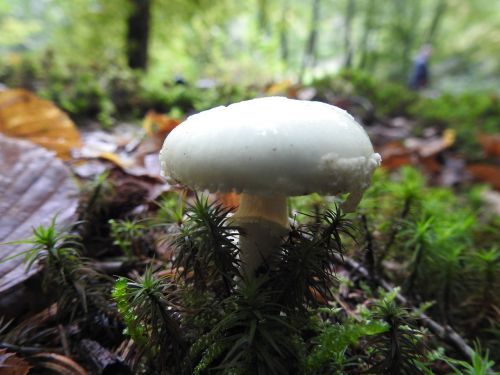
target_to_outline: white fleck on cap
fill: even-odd
[[[364,129],[344,110],[324,103],[289,99],[282,97],[265,97],[214,108],[191,116],[167,136],[160,154],[162,172],[168,179],[178,181],[193,188],[224,192],[232,191],[263,195],[278,194],[289,196],[310,194],[314,192],[325,194],[351,193],[353,199],[357,201],[370,183],[372,173],[381,161],[380,155],[374,152],[372,145]]]

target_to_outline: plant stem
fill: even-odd
[[[389,252],[395,242],[396,236],[398,232],[401,228],[400,223],[406,218],[409,213],[412,203],[412,197],[407,197],[404,201],[403,207],[400,216],[395,221],[392,225],[391,231],[389,235],[388,240],[383,250],[378,258],[376,267],[379,274],[382,274],[383,271],[382,264]]]
[[[411,272],[407,279],[406,285],[403,287],[405,293],[412,294],[414,286],[418,276],[420,264],[421,264],[424,254],[425,248],[423,244],[417,244],[415,250],[415,254]]]
[[[234,222],[242,229],[239,240],[243,273],[250,277],[259,268],[280,245],[282,237],[288,232],[288,217],[287,198],[283,195],[260,195],[242,194],[240,200],[240,206],[233,218]]]
[[[376,276],[375,257],[373,247],[373,241],[371,233],[368,226],[368,221],[366,215],[362,214],[361,216],[361,220],[365,234],[364,262],[366,266],[369,273],[369,283],[372,291],[376,289],[374,284],[374,280]]]

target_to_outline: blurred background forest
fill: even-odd
[[[431,62],[433,88],[447,90],[498,89],[500,68],[500,3],[486,0],[388,0],[383,2],[374,0],[263,0],[241,1],[219,0],[73,0],[0,0],[0,28],[1,78],[9,74],[11,69],[53,69],[74,71],[74,66],[89,65],[99,68],[147,67],[148,73],[145,78],[151,86],[179,75],[191,81],[202,77],[256,84],[280,78],[308,80],[347,68],[363,69],[379,79],[389,79],[404,84],[408,78],[413,59],[424,42],[433,46]]]

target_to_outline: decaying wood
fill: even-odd
[[[138,348],[135,343],[132,339],[128,339],[123,341],[121,345],[115,350],[115,355],[119,356],[119,358],[122,358],[125,363],[133,370],[137,367],[141,357],[144,351],[144,348]]]
[[[398,293],[396,296],[397,301],[418,314],[423,325],[427,327],[432,333],[445,342],[446,342],[452,346],[466,358],[471,358],[473,354],[473,350],[457,332],[450,327],[441,325],[435,321],[426,314],[420,311],[411,304],[402,294]],[[368,279],[370,275],[367,269],[362,265],[351,258],[350,257],[337,255],[337,261],[350,271],[357,273]],[[390,285],[388,282],[378,277],[375,281],[386,291],[390,291],[394,290],[394,286]]]
[[[130,375],[132,373],[128,366],[116,355],[112,353],[95,341],[87,339],[83,339],[80,343],[82,354],[86,356],[92,363],[95,367],[99,375]]]

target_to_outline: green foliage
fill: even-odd
[[[11,243],[27,245],[28,249],[14,256],[25,256],[28,270],[36,263],[40,264],[43,270],[42,286],[44,291],[56,297],[58,304],[58,313],[60,317],[69,315],[70,319],[82,312],[87,313],[90,305],[97,306],[102,300],[100,295],[105,284],[99,285],[103,280],[103,276],[89,266],[80,254],[82,247],[79,236],[71,232],[71,227],[59,229],[55,226],[57,217],[54,217],[48,226],[42,225],[33,229],[33,238]]]
[[[98,175],[92,180],[82,184],[80,188],[81,192],[81,200],[79,208],[79,216],[82,221],[84,234],[88,235],[93,233],[102,236],[103,232],[102,224],[107,221],[110,214],[109,209],[110,204],[115,195],[115,190],[107,172],[101,173],[103,174]]]
[[[127,327],[127,333],[140,345],[144,348],[155,362],[160,372],[164,373],[170,368],[175,368],[181,374],[181,364],[187,349],[185,340],[178,317],[178,308],[176,304],[175,287],[165,279],[157,277],[153,274],[152,267],[148,267],[143,275],[135,280],[125,278],[121,278],[116,281],[112,296],[115,300],[119,311]]]
[[[111,219],[109,221],[111,232],[111,236],[113,240],[113,244],[119,247],[128,258],[131,258],[142,253],[143,236],[145,235],[146,227],[140,220],[134,219],[117,220]]]
[[[487,349],[483,354],[481,347],[477,344],[472,355],[470,362],[460,360],[456,360],[451,358],[443,358],[453,369],[455,375],[496,375],[500,374],[500,373],[494,370],[495,362],[489,359],[489,352]]]
[[[498,298],[493,291],[498,289],[498,252],[495,248],[495,235],[488,234],[487,228],[493,228],[495,219],[487,215],[476,215],[484,204],[478,196],[471,202],[466,196],[461,197],[448,189],[426,187],[419,172],[406,168],[391,178],[386,173],[377,173],[360,206],[377,235],[373,237],[375,257],[384,275],[398,285],[403,285],[408,296],[420,301],[434,301],[428,312],[433,318],[446,324],[451,324],[465,336],[472,339],[479,335],[491,345],[499,338],[495,331],[495,322],[498,318]],[[384,261],[393,262],[390,272],[384,269]]]
[[[15,243],[30,245],[29,249],[23,252],[26,260],[28,270],[32,267],[35,262],[41,262],[48,268],[47,275],[52,271],[57,270],[63,280],[67,280],[73,269],[78,259],[81,246],[78,236],[69,232],[69,229],[57,230],[56,225],[57,216],[55,216],[47,227],[42,225],[33,229],[33,238],[26,240],[18,241]]]
[[[407,292],[412,290],[424,257],[427,249],[432,240],[431,238],[432,234],[430,230],[434,217],[429,217],[431,218],[423,219],[411,224],[412,226],[400,232],[400,234],[403,238],[406,234],[408,238],[405,243],[405,247],[413,249],[413,257],[411,261],[411,269],[409,278],[407,280],[407,287],[405,288]]]
[[[60,71],[52,72],[49,77],[46,87],[42,88],[38,93],[42,97],[54,102],[71,115],[78,116],[96,117],[104,128],[112,126],[113,120],[112,116],[115,112],[115,108],[108,93],[106,76],[102,76],[98,79],[96,79],[97,72],[85,70],[80,68],[80,72],[73,72],[67,75],[63,75]]]
[[[362,322],[350,321],[339,323],[322,322],[318,336],[313,340],[315,345],[312,351],[308,356],[306,360],[306,374],[344,374],[347,367],[355,364],[348,362],[353,362],[355,358],[349,358],[348,351],[349,347],[358,345],[361,338],[380,334],[388,330],[388,325],[384,322],[373,320],[367,320]]]
[[[457,138],[456,144],[469,155],[476,158],[481,156],[477,141],[477,135],[480,133],[497,133],[499,129],[497,118],[500,116],[500,100],[498,96],[492,93],[481,93],[466,92],[459,94],[454,94],[446,93],[436,98],[431,99],[421,98],[412,105],[410,109],[410,113],[422,126],[434,126],[442,129],[447,128],[455,130]]]
[[[185,194],[180,194],[173,192],[162,196],[157,203],[158,209],[155,220],[157,223],[161,225],[169,223],[176,223],[180,226],[182,224],[185,208]]]
[[[365,97],[372,102],[378,112],[384,116],[396,116],[407,115],[409,106],[417,99],[417,95],[406,88],[403,85],[389,82],[380,82],[373,78],[371,74],[361,71],[347,70],[340,73],[338,78],[340,82],[347,81],[352,85],[354,94]],[[343,83],[337,83],[340,87]]]
[[[223,374],[237,373],[246,374],[287,374],[299,371],[301,360],[301,345],[298,330],[290,325],[286,316],[281,313],[282,307],[275,302],[274,292],[265,288],[265,278],[250,280],[244,280],[232,296],[225,301],[225,314],[223,319],[202,339],[204,352],[197,368],[196,374],[211,364],[213,368]],[[201,345],[195,345],[196,350]]]
[[[379,116],[401,116],[408,115],[410,106],[418,97],[416,94],[400,84],[385,81],[381,82],[375,79],[372,75],[367,72],[355,70],[344,70],[337,75],[324,77],[312,82],[311,86],[317,89],[319,98],[326,101],[332,93],[338,96],[346,96],[355,99],[355,97],[361,97],[370,102]]]
[[[197,196],[195,202],[188,207],[186,214],[188,218],[182,225],[175,243],[177,250],[172,264],[178,271],[179,276],[187,283],[193,283],[196,289],[203,291],[208,288],[227,296],[235,287],[235,277],[239,276],[238,257],[239,249],[233,237],[237,234],[237,228],[230,223],[228,215],[232,210],[224,208],[220,203],[208,203],[208,198]]]
[[[496,307],[499,302],[498,293],[494,292],[500,287],[500,279],[498,271],[500,264],[500,251],[495,247],[485,250],[481,250],[473,254],[470,260],[471,274],[471,278],[470,283],[475,292],[466,303],[464,315],[470,315],[466,318],[470,321],[475,328],[482,328],[486,327],[490,329],[489,337],[493,335],[493,340],[497,339],[495,335],[495,326],[498,326],[498,322],[499,314]],[[497,337],[499,332],[496,332]]]
[[[115,282],[112,292],[112,296],[117,305],[117,309],[124,321],[126,328],[124,333],[132,338],[137,345],[144,346],[147,342],[147,336],[145,335],[144,328],[140,325],[141,323],[131,307],[129,301],[130,297],[129,296],[130,292],[128,289],[128,279],[124,278],[118,278]]]
[[[305,224],[292,229],[282,246],[282,251],[269,263],[271,289],[282,293],[278,296],[280,303],[292,309],[301,309],[305,306],[315,306],[320,296],[323,300],[331,299],[331,290],[336,279],[331,265],[336,263],[337,257],[341,255],[343,250],[341,235],[352,236],[353,228],[351,223],[341,212],[340,208],[336,205],[335,210],[328,210],[315,216],[312,224]]]
[[[423,351],[419,346],[418,337],[419,332],[409,326],[411,319],[407,312],[397,305],[393,299],[389,298],[384,298],[377,304],[374,312],[372,318],[385,322],[388,326],[388,330],[385,332],[373,337],[370,344],[373,349],[371,356],[375,361],[375,365],[371,368],[370,372],[385,374],[422,374],[418,363],[424,360]]]

